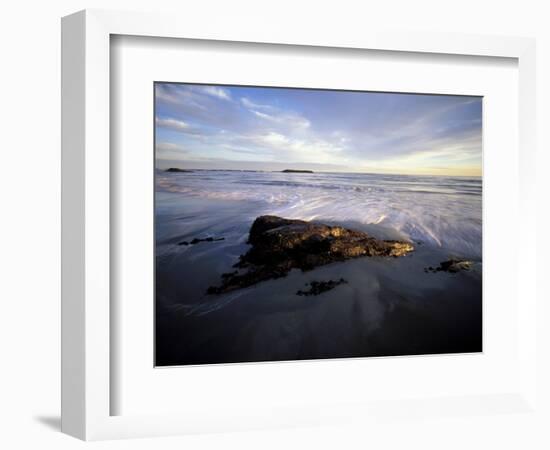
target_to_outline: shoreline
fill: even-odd
[[[258,213],[258,205],[241,202],[242,214],[235,218],[235,206],[224,201],[183,199],[179,196],[167,196],[181,208],[181,213],[175,212],[169,201],[163,207],[174,215],[160,217],[159,227],[173,226],[172,231],[162,230],[165,236],[173,236],[157,242],[156,365],[163,366],[359,357],[473,352],[482,350],[481,331],[482,263],[478,260],[471,271],[456,273],[425,273],[423,268],[438,265],[449,257],[449,251],[427,243],[417,245],[413,253],[402,258],[366,257],[328,264],[306,272],[294,269],[284,278],[264,281],[256,285],[213,297],[204,295],[206,287],[219,282],[220,278],[251,247],[247,243],[249,227]],[[296,292],[307,291],[310,282],[342,279],[347,281],[317,296],[299,296]],[[376,224],[364,225],[360,228],[380,239],[396,237],[397,232]],[[182,224],[204,216],[204,211],[216,211],[217,219],[211,218],[208,223],[198,220],[196,228],[181,234]],[[177,246],[179,241],[222,235],[224,240]],[[341,223],[351,226],[347,220]]]

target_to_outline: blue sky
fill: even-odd
[[[316,90],[157,83],[155,87],[156,117],[156,167],[277,170],[292,168],[328,171],[481,176],[482,120],[482,99],[477,97]]]

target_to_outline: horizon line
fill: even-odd
[[[289,168],[280,170],[258,169],[239,169],[217,168],[185,168],[174,166],[168,166],[165,169],[155,166],[155,170],[159,170],[165,172],[170,168],[175,168],[180,170],[189,172],[198,171],[224,171],[247,172],[285,173],[284,170],[293,170],[303,175],[321,173],[338,174],[336,173],[353,174],[376,175],[387,175],[410,176],[443,177],[460,177],[483,178],[483,174],[477,175],[460,175],[438,174],[422,174],[408,173],[386,172],[367,172],[345,171],[312,170],[308,169],[295,169]],[[309,170],[309,172],[304,172],[304,170]]]

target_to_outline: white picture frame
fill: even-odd
[[[157,436],[200,432],[242,430],[316,423],[322,424],[351,419],[367,420],[390,414],[391,405],[383,402],[333,405],[330,411],[319,411],[318,405],[305,405],[301,408],[273,410],[272,414],[250,414],[248,420],[225,413],[216,417],[180,415],[111,415],[111,393],[113,389],[110,376],[112,323],[110,319],[110,216],[110,180],[117,175],[110,171],[110,36],[117,35],[294,45],[340,49],[363,49],[387,51],[512,58],[518,61],[519,82],[518,117],[519,143],[519,212],[522,217],[521,227],[526,230],[535,229],[535,210],[532,179],[535,169],[535,44],[533,39],[466,35],[401,33],[376,30],[351,30],[330,34],[313,26],[305,32],[299,29],[284,29],[257,22],[235,30],[230,24],[217,23],[211,29],[192,17],[175,17],[170,15],[87,10],[62,18],[62,174],[62,431],[84,440]],[[518,334],[519,376],[516,390],[495,395],[473,395],[462,398],[424,398],[413,401],[404,399],[399,411],[427,408],[442,414],[449,412],[462,414],[491,413],[506,409],[522,412],[536,409],[536,339],[535,244],[534,240],[518,249],[518,279],[522,288],[517,319]]]

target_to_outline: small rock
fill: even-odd
[[[315,296],[333,289],[338,285],[347,283],[347,281],[342,278],[336,281],[332,280],[324,281],[312,281],[311,283],[305,284],[310,286],[309,290],[305,291],[300,290],[296,292],[296,295],[303,296]]]
[[[192,172],[192,170],[176,168],[175,167],[171,167],[171,168],[166,169],[165,172],[177,173],[181,173]]]
[[[441,262],[439,266],[434,269],[432,266],[428,267],[424,272],[442,272],[440,271],[451,273],[456,273],[462,271],[469,271],[473,265],[472,261],[465,260],[461,260],[452,258],[452,259],[442,262]]]
[[[189,245],[193,245],[197,244],[201,242],[210,242],[221,241],[225,239],[224,237],[216,238],[210,237],[202,239],[200,238],[195,238],[189,242],[187,241],[183,241],[178,243],[178,245],[185,245],[185,246]]]

